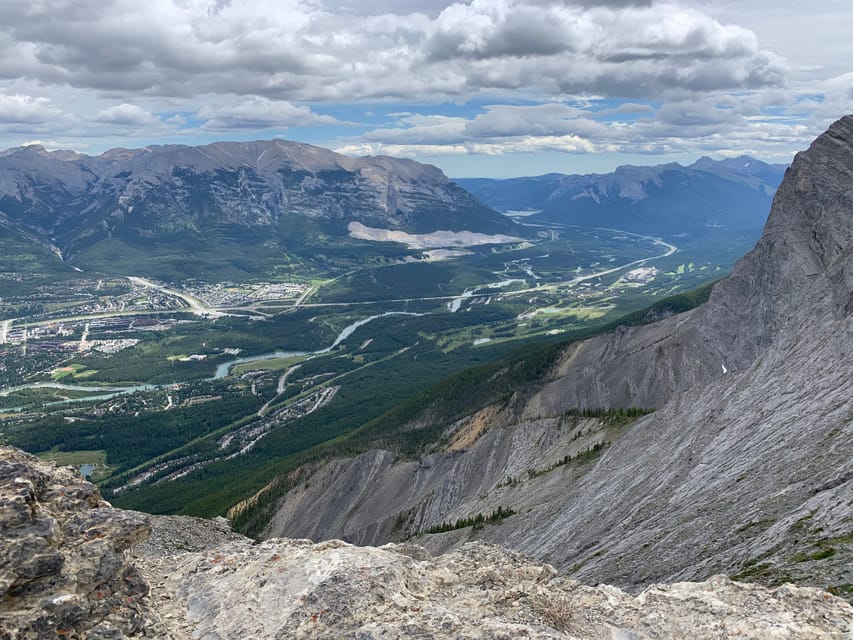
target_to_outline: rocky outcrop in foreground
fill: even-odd
[[[130,546],[148,537],[151,525],[143,514],[115,509],[101,499],[98,489],[69,467],[59,468],[12,448],[0,446],[0,640],[61,637],[109,640],[125,637],[161,637],[164,633],[144,600],[149,588],[136,569],[125,561],[123,554]]]
[[[737,638],[846,639],[853,635],[853,606],[821,590],[786,585],[772,590],[753,585],[735,583],[720,575],[705,582],[652,586],[636,597],[609,586],[590,587],[562,577],[551,567],[492,545],[472,543],[435,559],[418,546],[354,547],[339,541],[271,540],[259,544],[232,533],[222,519],[210,522],[191,518],[154,518],[108,507],[94,487],[69,468],[58,468],[14,449],[0,446],[0,638],[65,638],[112,639],[149,637],[174,639],[313,638],[391,639],[402,638],[582,638],[592,640],[664,638]],[[137,542],[128,559],[121,553]]]
[[[472,543],[435,559],[416,546],[355,547],[336,540],[317,544],[304,540],[278,540],[256,544],[236,543],[175,559],[165,558],[149,575],[158,582],[152,593],[164,619],[178,638],[356,638],[360,639],[435,638],[583,638],[589,640],[660,638],[843,638],[853,632],[853,609],[846,603],[816,589],[788,585],[774,590],[731,582],[722,575],[705,582],[654,585],[635,598],[610,586],[591,587],[560,577],[552,568],[492,545]]]

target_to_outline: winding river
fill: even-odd
[[[102,386],[76,385],[46,381],[6,388],[0,391],[0,399],[21,390],[47,388],[71,391],[94,392],[98,393],[78,398],[73,398],[45,403],[45,406],[51,406],[79,402],[106,400],[119,396],[140,391],[146,391],[155,389],[160,387],[151,384],[127,386]],[[0,408],[0,412],[21,412],[24,407]]]
[[[219,364],[216,369],[212,379],[216,380],[227,376],[232,368],[236,365],[266,360],[299,356],[319,355],[328,353],[349,337],[359,328],[378,318],[400,315],[411,316],[421,316],[425,314],[409,312],[386,312],[381,314],[377,314],[354,322],[344,328],[338,335],[330,346],[316,351],[275,351],[257,355],[238,358]]]
[[[241,364],[288,357],[318,355],[329,353],[350,336],[359,328],[379,318],[401,315],[406,316],[421,316],[425,314],[409,312],[385,312],[356,321],[346,326],[329,346],[315,351],[275,351],[257,355],[237,358],[222,363],[217,366],[211,380],[217,380],[228,376],[234,366]],[[0,397],[4,397],[13,393],[29,389],[47,388],[72,391],[97,392],[93,395],[47,403],[50,405],[110,399],[117,396],[142,391],[148,391],[172,385],[157,385],[149,384],[126,386],[100,386],[78,385],[56,382],[45,381],[6,388],[0,391]],[[7,408],[3,411],[11,411],[14,409]]]

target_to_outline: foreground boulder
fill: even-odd
[[[0,446],[0,639],[37,639],[57,637],[112,639],[127,637],[161,637],[162,631],[144,600],[149,589],[136,569],[124,560],[123,552],[149,535],[150,529],[146,516],[139,513],[114,509],[101,499],[98,489],[69,467],[59,468],[12,448]]]

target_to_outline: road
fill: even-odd
[[[543,283],[538,286],[502,292],[501,296],[515,295],[552,290],[573,285],[581,282],[594,279],[623,270],[639,266],[653,260],[671,256],[678,250],[677,246],[655,237],[628,232],[616,229],[595,228],[601,230],[613,231],[647,240],[658,246],[666,248],[663,253],[616,266],[597,272],[554,283]],[[450,301],[460,298],[460,294],[444,296],[432,296],[413,298],[374,300],[345,302],[313,303],[304,303],[300,306],[314,308],[348,306],[355,305],[367,305],[389,303],[402,303],[422,301]],[[472,293],[464,297],[467,299],[493,297],[495,292],[488,293]],[[487,288],[490,283],[485,283],[478,288]]]
[[[580,276],[564,282],[553,285],[544,285],[544,287],[549,287],[568,286],[580,282],[596,278],[629,268],[638,266],[652,260],[668,257],[674,254],[679,249],[674,245],[666,242],[658,238],[613,229],[601,228],[595,228],[600,230],[616,231],[651,241],[657,246],[666,247],[666,251],[662,254],[634,261],[595,273],[584,276]]]
[[[279,378],[277,386],[276,395],[263,405],[256,414],[259,417],[263,417],[267,412],[270,406],[285,390],[288,378],[292,373],[301,367],[301,364],[297,364],[292,366],[286,370],[286,372]]]
[[[582,282],[641,265],[650,261],[670,256],[678,250],[676,246],[658,238],[611,228],[595,228],[601,230],[620,233],[649,241],[658,246],[665,248],[663,253],[616,266],[597,272],[560,282],[546,284],[541,282],[538,286],[504,292],[500,295],[518,295],[570,286]],[[238,315],[229,312],[239,308],[218,308],[210,307],[201,300],[185,292],[160,285],[143,277],[128,276],[128,280],[139,286],[155,289],[166,295],[178,298],[188,305],[190,312],[203,317],[220,317],[226,315]],[[459,294],[454,295],[341,302],[311,303],[305,301],[316,292],[320,287],[310,286],[291,308],[327,308],[425,301],[450,301],[459,298]],[[145,316],[164,311],[176,311],[173,309],[120,311],[78,315],[26,323],[17,323],[22,327],[42,326],[65,322],[86,321],[121,316]],[[15,319],[0,321],[0,344],[6,343],[8,334]],[[482,298],[496,295],[492,293],[473,293],[465,298]],[[348,273],[329,280],[326,284],[350,274]],[[490,283],[483,283],[482,287],[488,287]],[[568,227],[573,225],[562,225]]]
[[[124,310],[65,316],[43,320],[18,324],[22,327],[48,326],[53,324],[62,323],[86,321],[116,317],[139,316],[148,316],[159,313],[171,311],[183,311],[179,309],[150,310]],[[128,280],[137,285],[157,290],[164,294],[180,299],[188,305],[191,312],[197,315],[208,317],[218,317],[226,314],[206,305],[200,300],[184,292],[171,289],[139,277],[128,276]],[[5,343],[14,319],[3,321],[0,325],[0,344]]]
[[[85,325],[79,344],[78,348],[78,352],[85,352],[88,348],[87,340],[89,333],[90,328],[90,324],[87,322]]]
[[[208,306],[201,300],[182,291],[168,288],[141,277],[128,276],[128,280],[135,284],[145,287],[155,289],[165,294],[181,299],[189,306],[192,313],[203,316],[220,316],[224,314]]]

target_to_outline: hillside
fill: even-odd
[[[64,261],[84,270],[108,273],[144,273],[171,279],[204,275],[209,280],[217,276],[262,275],[276,269],[314,269],[342,261],[365,246],[351,237],[348,225],[356,222],[371,229],[420,233],[469,231],[486,234],[517,234],[518,226],[484,205],[449,180],[435,167],[387,157],[351,158],[318,147],[280,140],[249,142],[222,142],[196,147],[174,145],[129,149],[114,149],[96,157],[60,151],[50,152],[38,146],[11,149],[0,154],[0,225],[18,227],[44,245],[52,247]],[[324,262],[316,254],[329,253]]]
[[[853,223],[853,115],[839,120],[794,161],[778,191],[761,240],[700,308],[648,325],[625,328],[569,346],[555,355],[546,372],[490,406],[470,404],[466,419],[440,423],[441,411],[428,407],[401,420],[398,431],[440,433],[431,454],[413,462],[379,450],[305,469],[288,485],[294,488],[275,504],[247,509],[269,520],[263,535],[346,539],[367,545],[413,537],[433,550],[446,550],[472,539],[490,540],[531,554],[585,581],[604,581],[634,588],[658,580],[702,579],[720,571],[774,584],[790,578],[846,593],[853,582],[853,510],[848,499],[853,489],[853,357]],[[517,513],[482,527],[465,526],[465,518],[492,513],[500,507]],[[629,407],[656,408],[654,413],[633,421]],[[622,412],[590,411],[610,407]]]

